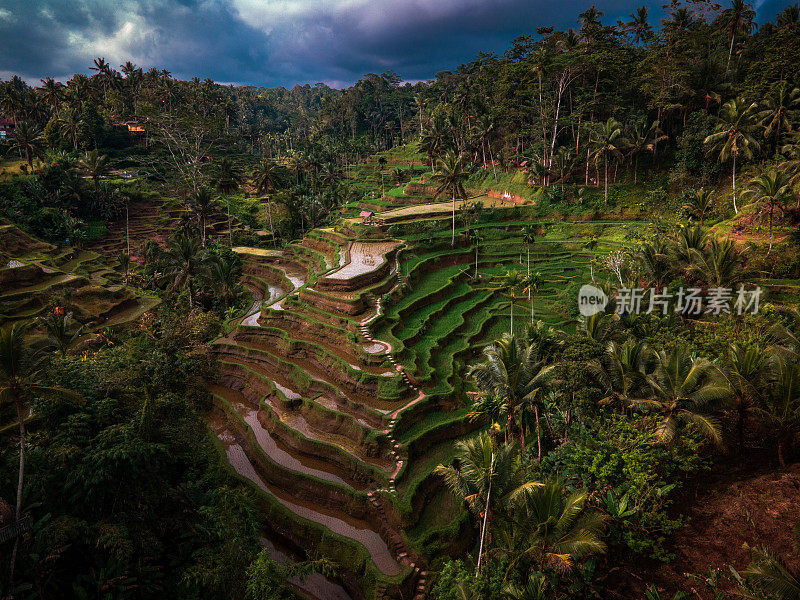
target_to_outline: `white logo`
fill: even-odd
[[[587,317],[594,315],[604,310],[608,302],[606,294],[600,289],[590,284],[585,284],[580,289],[578,293],[578,307],[581,314]]]

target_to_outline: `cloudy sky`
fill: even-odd
[[[101,56],[115,66],[129,59],[141,66],[165,68],[179,78],[208,77],[220,82],[271,86],[323,82],[336,86],[348,85],[367,72],[383,72],[392,68],[407,80],[430,79],[438,71],[451,68],[473,57],[479,51],[503,51],[514,36],[533,33],[538,26],[570,27],[592,1],[560,0],[0,0],[0,79],[16,73],[32,83],[48,75],[64,80],[76,72],[87,72],[93,58]],[[597,7],[605,13],[605,23],[623,19],[643,2],[651,7],[651,23],[660,19],[662,0],[596,0]],[[770,19],[791,0],[756,0],[759,23]]]

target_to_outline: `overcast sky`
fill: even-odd
[[[128,59],[145,68],[166,68],[177,78],[209,77],[219,82],[271,86],[323,82],[339,87],[351,84],[366,72],[380,73],[392,68],[406,80],[430,79],[438,71],[452,68],[472,58],[478,51],[502,52],[516,35],[534,33],[536,27],[552,25],[561,28],[574,27],[577,15],[591,5],[591,1],[525,0],[0,0],[0,79],[17,74],[34,84],[47,75],[63,81],[76,72],[86,72],[94,57],[104,57],[114,67]],[[604,22],[611,23],[624,18],[643,2],[651,7],[651,24],[658,24],[663,0],[599,0],[594,3],[605,13]],[[796,0],[757,0],[758,22],[773,19],[776,12]]]

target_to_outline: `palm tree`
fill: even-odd
[[[462,200],[466,199],[467,194],[464,187],[464,183],[469,175],[466,169],[463,157],[455,152],[450,150],[439,162],[439,170],[431,178],[439,183],[434,196],[438,196],[446,192],[450,194],[452,199],[452,233],[451,246],[454,246],[455,240],[455,231],[456,199],[457,195]]]
[[[503,397],[492,393],[482,393],[474,401],[468,414],[468,417],[471,422],[481,422],[490,421],[492,431],[499,431],[507,421],[508,417],[508,405]]]
[[[723,26],[727,31],[730,41],[730,45],[728,59],[728,68],[731,60],[735,39],[738,33],[748,34],[752,28],[754,19],[756,14],[744,0],[732,0],[731,7],[723,11],[720,19]]]
[[[636,13],[630,13],[631,20],[625,25],[632,31],[634,36],[633,41],[634,44],[643,43],[647,44],[653,37],[652,28],[648,21],[648,10],[647,6],[642,6],[637,9]]]
[[[65,315],[59,315],[52,313],[45,318],[40,318],[40,321],[47,331],[49,345],[57,350],[62,356],[66,356],[69,351],[83,334],[84,327],[82,324],[73,330],[73,323],[72,312]]]
[[[191,194],[187,199],[190,205],[197,215],[200,223],[202,246],[205,247],[206,243],[206,221],[211,211],[214,202],[214,198],[210,190],[206,188],[201,188]]]
[[[475,272],[474,277],[477,281],[478,275],[478,254],[480,243],[484,241],[485,237],[476,232],[472,235],[473,241],[475,248]]]
[[[763,393],[768,386],[771,369],[770,358],[768,354],[758,346],[744,347],[733,343],[729,348],[726,363],[721,371],[730,389],[736,406],[737,418],[737,437],[740,450],[743,449],[745,428],[749,416],[754,408],[761,405]]]
[[[100,155],[97,150],[92,150],[86,152],[84,157],[80,161],[79,166],[93,181],[96,191],[100,177],[107,175],[110,171],[110,167],[107,155]]]
[[[510,335],[514,335],[514,307],[517,295],[517,293],[522,286],[522,278],[519,272],[515,270],[508,270],[502,280],[501,287],[507,291],[509,296],[510,302],[511,317],[510,326]]]
[[[538,292],[540,286],[545,280],[541,272],[538,271],[530,273],[523,277],[522,282],[523,289],[528,295],[531,311],[531,323],[533,324],[535,320],[534,311],[535,294]]]
[[[633,160],[634,172],[634,184],[636,184],[638,179],[638,159],[640,154],[647,151],[654,151],[657,143],[666,140],[667,136],[663,134],[659,127],[659,121],[654,121],[648,126],[645,120],[637,120],[627,129],[626,138],[628,152],[628,156]]]
[[[604,519],[601,513],[587,508],[588,495],[584,492],[569,492],[561,482],[551,480],[530,489],[514,498],[511,522],[501,524],[501,538],[506,542],[501,552],[510,559],[505,575],[506,580],[520,564],[530,566],[522,572],[539,571],[551,569],[561,572],[570,571],[581,558],[605,552],[606,546],[602,539]]]
[[[456,442],[456,460],[459,467],[438,465],[433,472],[441,476],[454,495],[466,503],[471,512],[482,519],[480,561],[487,522],[490,516],[503,520],[509,517],[515,501],[539,484],[535,482],[526,482],[520,465],[518,449],[512,444],[496,444],[489,433],[484,432],[472,438]]]
[[[176,289],[185,285],[188,287],[189,305],[192,310],[194,306],[194,278],[203,273],[205,266],[205,261],[197,238],[190,236],[184,231],[180,231],[172,238],[163,257],[165,268],[164,275],[173,281],[172,288]]]
[[[111,69],[109,64],[102,57],[94,58],[93,65],[88,68],[97,72],[97,76],[102,83],[104,100],[104,106],[107,102],[107,84],[111,75]]]
[[[692,260],[688,271],[693,274],[708,285],[708,287],[729,287],[740,281],[742,275],[741,268],[741,260],[735,244],[732,240],[728,239],[721,240],[717,238],[712,238],[703,250],[691,249],[690,253]]]
[[[714,207],[713,190],[702,187],[701,188],[691,191],[683,208],[694,218],[700,220],[700,227],[704,227],[704,222],[706,215],[712,211]]]
[[[513,429],[517,416],[527,409],[532,408],[534,413],[537,432],[538,453],[541,459],[541,433],[539,423],[539,404],[541,400],[541,393],[554,367],[546,365],[539,355],[539,345],[527,344],[528,340],[505,334],[496,343],[484,349],[484,361],[471,366],[468,373],[483,393],[496,396],[504,401],[507,407],[506,439],[514,436]],[[519,429],[522,448],[525,449],[525,431],[523,420],[520,419]]]
[[[119,265],[122,269],[124,273],[124,280],[127,285],[131,260],[129,252],[122,252],[117,256],[117,260]]]
[[[782,212],[784,202],[792,193],[789,177],[782,171],[776,170],[771,170],[756,177],[751,180],[749,194],[755,202],[764,203],[768,206],[770,243],[769,242],[768,256],[770,254],[773,246],[773,220],[774,210],[777,206]]]
[[[775,154],[779,152],[781,132],[790,131],[800,105],[800,89],[796,87],[790,89],[786,81],[780,81],[773,87],[772,94],[766,97],[762,103],[763,109],[756,115],[759,125],[765,127],[764,138],[774,137]]]
[[[790,27],[800,22],[800,6],[796,3],[787,7],[781,12],[778,14],[776,23],[779,28],[783,28]]]
[[[502,590],[503,598],[509,600],[548,600],[552,597],[547,585],[547,579],[542,574],[530,573],[527,580],[523,586],[513,582],[506,584]]]
[[[229,237],[229,246],[232,246],[232,230],[229,195],[239,187],[241,182],[241,176],[238,170],[233,166],[228,157],[223,157],[220,161],[215,180],[217,189],[224,195],[226,199]]]
[[[262,194],[266,194],[277,189],[281,184],[283,180],[283,174],[280,168],[274,161],[264,158],[253,173],[253,182],[258,192]],[[271,198],[267,202],[270,228],[273,238],[273,246],[276,242],[275,228],[274,229],[271,211]]]
[[[59,120],[59,127],[61,134],[68,138],[72,141],[74,150],[78,149],[77,140],[81,122],[80,115],[77,110],[71,109],[63,112]]]
[[[593,359],[587,366],[587,370],[603,389],[606,396],[599,402],[604,405],[614,405],[627,404],[631,399],[644,396],[647,390],[646,371],[646,364],[651,352],[645,343],[632,340],[627,340],[621,345],[614,341],[608,342],[605,352],[600,358]]]
[[[790,448],[793,439],[800,427],[800,364],[790,362],[781,357],[776,361],[774,382],[764,401],[763,411],[773,426],[772,432],[777,442],[777,450],[779,462],[782,468],[786,465],[786,453]]]
[[[31,399],[36,396],[53,396],[79,398],[76,393],[58,388],[46,386],[41,383],[44,356],[32,350],[25,340],[26,327],[18,323],[14,323],[10,327],[0,330],[0,405],[11,405],[16,413],[19,427],[19,461],[17,491],[15,511],[15,520],[19,521],[21,517],[25,462],[26,427],[25,422],[28,415],[28,406]],[[19,540],[18,536],[15,541],[10,561],[9,580],[13,584],[15,564]]]
[[[231,304],[231,301],[236,299],[239,293],[239,283],[242,273],[242,269],[241,262],[228,255],[215,255],[208,263],[208,277],[217,294],[222,298],[226,312]]]
[[[707,360],[691,356],[684,347],[677,346],[668,354],[664,350],[655,354],[655,370],[646,376],[650,394],[650,398],[634,398],[627,400],[632,406],[655,409],[661,417],[656,433],[659,439],[667,444],[674,441],[681,428],[691,424],[707,439],[721,446],[722,438],[717,421],[709,414],[730,397],[730,389],[715,366]]]
[[[705,138],[704,144],[708,146],[708,155],[717,154],[719,162],[724,162],[731,158],[733,162],[732,177],[733,200],[734,210],[738,214],[738,208],[736,202],[736,161],[740,155],[746,159],[751,159],[755,151],[759,149],[759,145],[754,135],[756,126],[755,117],[757,110],[757,103],[748,104],[743,98],[737,97],[725,103],[720,109],[715,127],[715,132]]]
[[[420,130],[420,137],[422,137],[423,133],[424,115],[423,111],[427,103],[421,93],[416,93],[413,98],[413,106],[417,109],[418,113],[419,126]]]
[[[595,149],[592,155],[595,160],[603,159],[604,167],[604,204],[607,205],[608,195],[608,161],[609,155],[617,158],[622,156],[622,148],[627,142],[623,136],[623,132],[621,124],[613,118],[609,118],[606,122],[595,124],[592,128],[590,145]]]
[[[673,270],[671,260],[669,254],[669,247],[662,238],[656,238],[652,243],[643,243],[637,254],[638,261],[647,280],[655,288],[661,290],[671,279]]]
[[[593,252],[597,247],[599,243],[599,237],[596,235],[591,235],[588,240],[584,244],[584,248],[588,251],[589,257],[590,275],[593,283],[595,280],[593,269]]]
[[[796,573],[791,570],[784,559],[768,548],[762,546],[752,549],[751,554],[751,563],[742,573],[748,583],[760,591],[763,596],[776,600],[800,600],[800,573]],[[795,547],[800,546],[800,528],[795,527]]]
[[[536,241],[535,229],[531,226],[525,226],[522,230],[522,239],[523,243],[526,247],[527,255],[527,272],[530,276],[530,249]]]
[[[12,140],[12,148],[17,150],[24,156],[29,168],[33,173],[33,158],[40,155],[44,149],[44,138],[39,128],[34,125],[29,125],[25,122],[22,122],[15,128]]]

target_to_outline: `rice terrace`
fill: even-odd
[[[719,5],[697,0],[654,8],[629,6],[623,19],[587,4],[556,28],[543,24],[433,78],[405,80],[392,71],[355,77],[353,85],[262,85],[253,74],[213,79],[102,56],[65,77],[5,69],[22,62],[0,54],[0,182],[0,599],[213,598],[263,600],[727,599],[800,600],[800,12],[797,5],[758,10],[741,0]],[[24,16],[0,4],[0,29]],[[261,10],[232,3],[227,17]],[[294,6],[298,29],[310,17]]]

